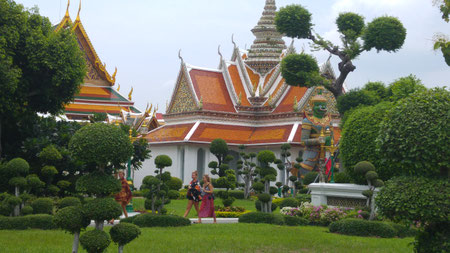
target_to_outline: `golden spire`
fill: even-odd
[[[81,5],[81,0],[80,0],[79,5],[79,7],[76,19],[77,20],[74,20],[79,22],[80,21],[80,17]]]
[[[133,88],[132,86],[130,93],[128,94],[128,98],[131,102],[132,98]]]
[[[120,91],[120,84],[118,84],[117,91]]]
[[[70,0],[68,0],[67,9],[66,10],[65,17],[69,17],[69,12]]]

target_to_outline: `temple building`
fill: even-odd
[[[302,121],[306,114],[312,113],[310,99],[318,93],[319,88],[292,87],[286,84],[281,74],[280,64],[283,57],[296,52],[292,43],[288,48],[274,23],[276,9],[275,0],[266,0],[262,17],[252,31],[256,38],[248,51],[240,49],[232,39],[234,49],[230,60],[226,60],[219,51],[220,60],[217,69],[212,69],[193,66],[185,62],[180,54],[180,69],[171,99],[164,116],[165,125],[149,132],[145,137],[149,142],[152,152],[152,158],[145,161],[143,168],[135,172],[134,184],[139,187],[143,178],[155,171],[154,159],[157,155],[166,154],[172,158],[173,164],[168,170],[173,176],[181,178],[185,185],[191,181],[191,171],[198,170],[200,175],[211,172],[207,164],[217,158],[208,151],[211,141],[217,138],[222,138],[227,142],[235,159],[229,164],[234,167],[239,156],[238,148],[242,143],[247,147],[246,152],[256,152],[267,149],[271,150],[280,158],[280,146],[285,143],[291,143],[292,160],[303,153],[304,147],[301,142]],[[335,130],[334,137],[336,144],[341,134],[338,126],[340,119],[333,94],[326,89],[322,95],[326,97],[328,110],[331,117],[332,126]],[[320,69],[324,76],[336,78],[328,61]],[[283,181],[287,175],[279,173],[278,180]]]
[[[139,110],[134,107],[134,102],[131,100],[132,90],[127,98],[119,93],[120,86],[116,89],[112,88],[114,87],[116,80],[117,67],[111,76],[106,69],[106,64],[101,61],[92,44],[80,19],[81,1],[76,20],[72,21],[69,14],[69,8],[70,0],[69,0],[65,15],[62,20],[55,28],[56,31],[63,29],[72,29],[86,60],[87,72],[86,76],[79,92],[75,97],[74,101],[68,104],[65,108],[65,116],[71,120],[88,120],[90,116],[96,113],[106,113],[112,116],[123,118],[123,115],[127,113],[142,114]]]

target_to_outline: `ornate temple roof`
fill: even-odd
[[[65,114],[69,119],[82,120],[88,120],[90,115],[94,113],[106,113],[115,116],[119,116],[122,110],[134,113],[141,113],[138,109],[134,107],[134,103],[131,99],[131,92],[128,99],[118,92],[120,88],[113,89],[116,79],[117,67],[111,76],[106,69],[106,64],[101,61],[93,46],[81,21],[80,17],[81,5],[81,0],[75,22],[70,18],[69,11],[70,0],[68,0],[67,9],[65,15],[59,24],[55,26],[55,33],[62,29],[71,29],[76,36],[79,47],[83,51],[87,69],[87,73],[84,79],[84,83],[81,87],[79,93],[75,95],[75,99],[65,107]]]
[[[312,114],[310,99],[320,90],[315,87],[309,88],[288,86],[282,76],[280,63],[283,57],[296,52],[292,44],[287,49],[281,35],[276,30],[274,23],[274,17],[276,8],[274,0],[266,0],[263,14],[258,24],[252,31],[257,38],[249,51],[240,49],[232,39],[234,46],[233,54],[230,60],[225,60],[219,50],[220,61],[217,69],[204,68],[190,65],[179,55],[181,62],[180,70],[170,102],[166,108],[165,125],[148,133],[145,137],[152,145],[179,142],[202,143],[208,143],[217,138],[225,139],[231,145],[276,145],[284,143],[300,144],[301,121],[306,114]],[[333,126],[338,127],[339,115],[333,94],[326,89],[323,95],[327,98],[327,104],[333,120]],[[331,66],[328,61],[321,69],[323,75],[335,79]]]

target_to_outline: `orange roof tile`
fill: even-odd
[[[84,112],[89,113],[100,113],[119,114],[121,110],[121,109],[127,111],[128,111],[128,107],[122,107],[111,105],[97,105],[87,104],[71,103],[67,105],[66,104],[65,111],[67,113],[72,113],[70,112],[76,113],[80,113]]]
[[[274,126],[266,127],[253,127],[230,125],[224,125],[204,123],[200,124],[195,132],[189,140],[192,141],[210,142],[217,138],[223,138],[227,143],[236,144],[266,144],[287,142],[292,129],[293,125]]]
[[[244,106],[251,106],[250,102],[249,102],[241,79],[236,65],[230,65],[228,68],[229,74],[230,74],[233,85],[235,91],[237,96],[239,97],[240,94],[242,94],[242,98],[241,105]]]
[[[207,110],[229,112],[235,112],[235,109],[224,80],[222,73],[210,71],[194,69],[189,72],[191,77],[192,81],[197,97],[202,99],[203,105],[203,109]]]
[[[259,75],[254,73],[250,68],[246,66],[246,69],[250,79],[252,86],[259,84],[260,78],[260,76]]]
[[[306,92],[308,88],[304,87],[298,87],[290,86],[287,94],[283,97],[281,102],[274,111],[274,113],[292,112],[293,110],[294,100],[296,96],[297,98],[297,102],[299,102]]]
[[[266,86],[272,76],[275,72],[276,68],[273,68],[266,76],[264,82],[264,87]]]
[[[149,133],[144,137],[149,143],[175,141],[183,141],[186,136],[187,135],[194,124],[190,124],[184,124],[167,126],[163,126]]]

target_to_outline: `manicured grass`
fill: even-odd
[[[184,213],[186,209],[187,203],[187,199],[183,199],[185,200],[171,200],[170,204],[165,206],[168,211],[168,213],[177,215],[181,216],[185,214]],[[255,211],[256,211],[255,205],[254,201],[248,200],[241,200],[237,199],[233,204],[233,206],[237,206],[246,208],[246,210]],[[145,209],[144,208],[144,203],[145,199],[143,198],[133,198],[133,205],[134,209],[141,210]],[[194,207],[193,206],[188,216],[188,218],[192,218],[197,217],[197,214]],[[215,205],[222,205],[220,198],[215,200]]]
[[[382,253],[389,252],[413,252],[412,247],[407,244],[412,242],[413,238],[400,239],[396,238],[392,239],[370,238],[347,236],[329,233],[327,228],[321,227],[292,227],[261,224],[198,224],[187,227],[173,228],[142,228],[142,235],[125,247],[125,252],[258,252],[338,252],[347,253],[378,252]],[[2,230],[0,234],[0,251],[12,253],[45,253],[49,252],[56,253],[70,252],[73,236],[62,231],[42,231],[38,230],[12,231]],[[117,245],[111,244],[107,252],[117,252]]]

